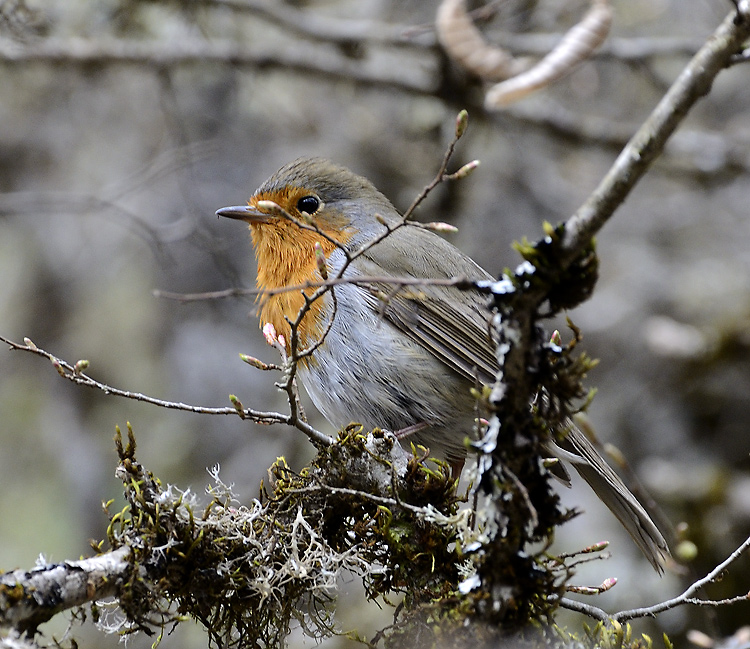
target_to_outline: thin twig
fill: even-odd
[[[224,299],[234,297],[254,296],[269,292],[258,289],[240,288],[238,287],[214,291],[195,293],[178,293],[156,289],[151,292],[154,297],[168,299],[186,303],[188,302],[197,301],[219,299]],[[309,287],[300,285],[298,290]]]
[[[609,614],[601,608],[585,603],[563,597],[561,597],[558,602],[562,608],[581,613],[599,621],[606,622],[610,620]]]
[[[422,278],[408,277],[374,276],[340,277],[336,276],[325,280],[312,280],[302,283],[271,289],[264,289],[234,288],[211,292],[191,293],[178,293],[160,290],[152,291],[155,297],[184,302],[262,295],[271,296],[287,292],[296,292],[311,288],[331,287],[343,284],[350,284],[359,286],[377,284],[390,284],[398,287],[415,286],[443,286],[454,287],[465,290],[473,289],[487,292],[486,288],[478,287],[475,281],[469,279],[465,276],[456,276],[448,278]]]
[[[332,328],[334,319],[330,317],[319,339],[308,345],[304,350],[296,352],[298,360],[312,355],[322,344]],[[333,289],[333,285],[331,285],[330,292],[332,303],[332,309],[334,314],[337,311],[338,303],[335,290]],[[300,325],[298,321],[296,326]],[[341,280],[344,278],[339,278],[337,279]]]
[[[693,597],[697,591],[705,586],[718,580],[723,572],[743,555],[750,547],[750,537],[748,537],[728,558],[718,565],[705,576],[692,584],[679,596],[652,606],[622,611],[612,615],[611,619],[621,622],[636,618],[647,617],[652,617],[660,613],[671,609],[683,604],[689,604],[701,606],[717,606],[716,601]],[[727,603],[748,600],[748,595],[727,599]]]
[[[225,407],[221,408],[198,406],[177,402],[167,401],[148,396],[141,393],[122,390],[100,382],[77,370],[76,366],[38,347],[34,343],[22,345],[0,335],[0,341],[8,344],[11,349],[28,352],[48,359],[62,377],[79,385],[99,390],[107,394],[151,404],[163,408],[212,415],[238,415],[237,409],[233,407]],[[243,417],[260,424],[285,424],[294,426],[303,432],[314,442],[328,446],[334,442],[332,438],[318,431],[306,422],[292,419],[289,415],[273,412],[265,412],[243,407],[242,412]]]
[[[446,175],[447,168],[456,146],[463,133],[458,125],[455,133],[445,152],[439,168],[435,176],[431,182],[423,188],[404,213],[403,218],[404,221],[408,220],[417,208],[438,185],[449,179]],[[463,117],[459,114],[459,120]]]
[[[727,569],[750,549],[750,536],[741,545],[732,552],[728,558],[714,568],[704,577],[694,582],[681,594],[673,598],[648,607],[644,607],[626,610],[611,614],[606,613],[603,609],[581,602],[560,597],[559,603],[561,607],[584,614],[594,619],[607,623],[613,621],[620,623],[633,619],[647,617],[652,617],[681,605],[688,604],[698,606],[717,607],[746,601],[750,600],[750,593],[720,600],[712,600],[693,597],[701,588],[720,579],[723,572]]]

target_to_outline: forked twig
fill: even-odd
[[[369,276],[363,275],[355,277],[330,277],[325,280],[312,280],[297,284],[270,289],[242,289],[236,288],[217,291],[196,293],[177,293],[159,290],[152,291],[155,297],[169,299],[181,302],[186,302],[228,298],[242,296],[271,296],[287,292],[295,292],[313,288],[349,284],[361,286],[375,284],[392,284],[400,287],[413,286],[445,286],[454,287],[464,290],[473,289],[488,292],[487,288],[464,276],[456,276],[448,278],[425,278],[389,276]]]
[[[714,607],[750,601],[750,593],[745,594],[719,600],[714,600],[695,597],[696,593],[703,587],[720,579],[722,574],[735,562],[750,549],[750,536],[725,559],[725,560],[710,571],[707,575],[691,584],[682,594],[670,599],[650,606],[626,610],[611,614],[596,606],[562,597],[559,601],[561,607],[581,613],[607,624],[614,622],[619,623],[634,619],[646,617],[654,617],[659,614],[685,604],[708,607]]]
[[[622,611],[610,616],[614,621],[621,622],[636,618],[651,617],[680,605],[685,604],[700,606],[714,606],[750,600],[750,593],[719,601],[693,597],[701,588],[718,580],[724,571],[741,557],[750,547],[750,536],[744,542],[729,555],[725,560],[710,571],[707,575],[691,584],[685,591],[676,597],[652,606],[633,609]]]

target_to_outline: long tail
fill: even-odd
[[[620,522],[658,573],[662,574],[669,550],[664,536],[643,507],[584,433],[573,423],[564,441],[559,444],[549,443],[548,449],[552,455],[571,464]]]

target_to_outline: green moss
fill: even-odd
[[[368,597],[382,601],[401,600],[392,623],[367,645],[388,647],[478,647],[501,646],[511,640],[514,647],[651,647],[644,639],[632,640],[629,627],[598,625],[578,637],[555,628],[552,617],[569,574],[562,559],[548,558],[545,547],[527,556],[523,551],[530,539],[548,539],[565,515],[545,480],[538,488],[515,466],[519,480],[526,479],[528,501],[520,497],[516,482],[495,485],[510,495],[502,504],[509,518],[526,515],[529,502],[534,501],[539,517],[537,528],[514,529],[488,543],[474,544],[471,556],[464,552],[471,534],[483,534],[481,520],[471,525],[456,496],[449,466],[438,462],[426,467],[418,454],[406,459],[394,451],[393,438],[377,430],[367,437],[358,426],[345,429],[335,444],[322,450],[310,466],[297,473],[280,457],[269,470],[270,483],[264,486],[260,498],[242,506],[215,473],[208,505],[201,506],[194,494],[164,485],[136,461],[132,429],[125,444],[118,429],[116,440],[127,507],[111,515],[107,539],[113,548],[129,545],[134,561],[121,591],[120,604],[129,621],[124,633],[142,631],[159,638],[168,627],[190,616],[207,629],[212,647],[282,647],[294,623],[300,624],[307,634],[318,639],[334,633],[332,610],[338,576],[343,570],[362,576]],[[483,586],[463,593],[459,586],[476,566]],[[387,471],[377,490],[372,486],[379,470]],[[526,463],[539,469],[539,461]]]
[[[590,245],[570,264],[562,264],[560,257],[560,242],[564,232],[564,223],[554,227],[548,223],[544,223],[545,237],[535,242],[524,239],[512,245],[525,261],[533,265],[533,272],[523,270],[514,274],[506,270],[506,275],[512,278],[517,288],[524,291],[532,290],[543,295],[549,307],[549,312],[543,315],[552,316],[565,309],[571,309],[585,301],[591,296],[598,278],[598,258],[595,251],[595,240],[591,241]]]
[[[117,473],[123,480],[128,507],[111,516],[107,539],[113,549],[127,543],[133,551],[133,565],[119,601],[130,622],[127,630],[151,633],[188,615],[205,625],[214,646],[281,646],[295,619],[316,638],[332,633],[331,608],[337,576],[343,569],[362,574],[369,597],[405,593],[408,609],[456,591],[459,557],[453,528],[424,519],[421,507],[428,504],[444,517],[454,515],[458,506],[447,465],[439,464],[429,469],[413,458],[404,476],[393,479],[390,493],[372,495],[359,489],[362,472],[353,471],[363,463],[388,468],[389,460],[365,448],[365,438],[358,429],[345,430],[337,444],[323,451],[309,468],[295,474],[281,457],[271,468],[272,484],[263,491],[262,498],[245,507],[236,502],[224,484],[214,486],[209,505],[200,509],[194,496],[163,485],[136,461],[133,431],[128,427],[128,442],[124,445],[119,429],[115,440],[121,462]]]

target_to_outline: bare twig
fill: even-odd
[[[375,284],[390,284],[398,287],[415,286],[450,286],[466,290],[471,288],[484,289],[477,287],[476,283],[464,276],[457,276],[449,278],[423,278],[379,276],[363,276],[353,277],[335,277],[319,281],[312,280],[298,284],[285,286],[273,289],[251,289],[235,288],[218,291],[195,293],[177,293],[160,290],[153,291],[154,296],[184,302],[229,298],[241,296],[253,296],[257,295],[270,296],[286,292],[297,292],[305,289],[350,284],[361,286]]]
[[[579,601],[561,597],[558,602],[562,608],[581,613],[599,621],[606,622],[610,620],[609,614],[601,608]]]
[[[439,168],[433,180],[427,185],[422,190],[403,214],[404,223],[408,220],[417,208],[436,187],[443,182],[452,179],[446,173],[449,162],[455,150],[456,145],[465,132],[468,122],[468,112],[462,109],[459,113],[456,119],[455,133],[445,152]],[[473,162],[461,168],[466,170],[471,164],[471,169],[476,168],[478,161]],[[457,177],[461,170],[455,173]]]
[[[715,606],[749,600],[749,594],[742,595],[737,597],[719,601],[693,597],[701,588],[720,579],[723,572],[743,555],[750,547],[750,537],[748,537],[728,558],[718,565],[705,576],[692,584],[679,596],[652,606],[622,611],[612,615],[611,619],[620,622],[642,617],[652,617],[660,613],[671,609],[683,604],[690,604],[700,606]]]
[[[678,596],[651,606],[621,611],[613,614],[609,614],[599,607],[566,598],[560,598],[559,602],[561,607],[584,614],[594,619],[607,623],[614,622],[621,623],[635,618],[651,617],[685,604],[712,607],[723,606],[750,600],[750,593],[740,595],[719,600],[713,600],[695,597],[696,593],[703,587],[720,579],[723,573],[736,561],[750,549],[750,536],[739,547],[732,552],[728,558],[714,568],[704,577],[696,581]]]
[[[153,297],[168,299],[186,303],[188,302],[219,299],[223,299],[235,297],[254,296],[262,293],[267,295],[269,292],[258,289],[240,288],[230,288],[216,291],[193,293],[179,293],[157,289],[152,291]],[[294,290],[299,290],[310,287],[306,285],[297,285]]]
[[[75,364],[71,364],[38,347],[27,339],[27,344],[22,345],[0,335],[0,341],[9,345],[11,349],[28,352],[48,359],[62,377],[79,385],[99,390],[107,394],[142,402],[168,409],[179,410],[200,414],[219,415],[238,415],[237,409],[233,407],[227,407],[221,408],[198,406],[177,402],[167,401],[148,396],[141,393],[122,390],[100,382],[83,373],[80,369],[80,361]],[[243,407],[242,412],[243,417],[260,424],[285,424],[294,426],[303,432],[315,443],[329,446],[334,440],[330,437],[318,431],[306,422],[292,418],[288,415],[274,412],[263,412]]]

